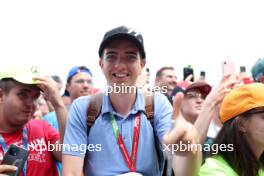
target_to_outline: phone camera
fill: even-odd
[[[148,72],[149,74],[150,70],[149,68],[148,68],[146,68],[146,72]]]
[[[17,156],[19,152],[20,151],[16,148],[12,148],[10,151],[10,154],[13,156]]]

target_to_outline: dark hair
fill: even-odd
[[[249,118],[253,115],[247,112],[246,112],[224,123],[214,142],[214,144],[218,144],[219,145],[224,144],[227,146],[231,144],[233,144],[233,150],[231,151],[223,151],[219,150],[219,155],[221,155],[239,176],[255,176],[257,175],[260,168],[264,166],[263,153],[259,161],[258,159],[253,152],[245,136],[244,132],[242,132],[239,128],[239,118]]]
[[[161,78],[164,70],[174,70],[174,68],[170,66],[166,66],[161,68],[156,72],[156,78]]]
[[[0,88],[4,90],[3,91],[7,94],[9,94],[9,93],[13,87],[15,87],[17,85],[26,85],[31,88],[36,88],[40,91],[43,91],[40,88],[33,84],[24,84],[19,82],[12,78],[4,78],[0,80]]]
[[[0,82],[0,88],[3,89],[3,90],[7,95],[10,91],[14,86],[16,81],[14,79],[10,78],[3,78],[5,79],[1,79]]]
[[[60,77],[56,75],[52,75],[51,77],[54,81],[58,83],[62,83],[62,81]]]

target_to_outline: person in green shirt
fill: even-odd
[[[264,84],[258,83],[252,83],[235,88],[228,94],[224,98],[220,108],[220,118],[223,124],[223,126],[215,140],[214,144],[218,146],[219,150],[217,154],[212,154],[212,156],[205,161],[200,170],[199,175],[202,176],[218,175],[225,176],[264,176],[264,93]]]

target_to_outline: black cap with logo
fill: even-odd
[[[141,34],[133,29],[125,26],[122,26],[115,28],[105,33],[103,40],[100,45],[99,50],[99,56],[101,59],[103,52],[104,48],[106,47],[108,43],[114,39],[128,39],[135,43],[135,44],[138,48],[141,56],[142,58],[146,58],[145,50],[144,47],[143,38]]]

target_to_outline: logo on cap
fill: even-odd
[[[38,67],[36,66],[32,66],[31,69],[31,73],[35,75],[39,75]]]

